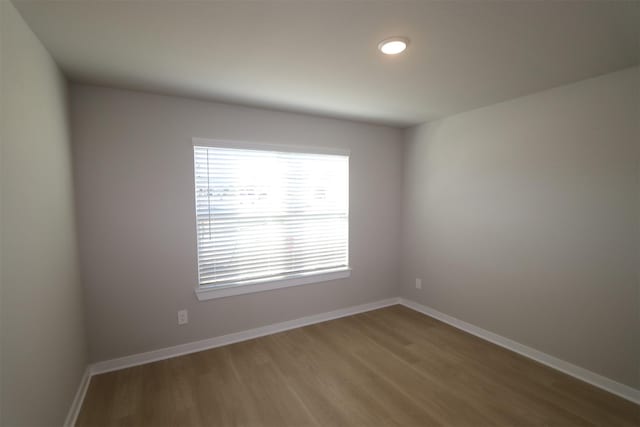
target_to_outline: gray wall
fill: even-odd
[[[435,309],[626,384],[639,387],[640,342],[638,259],[639,249],[640,72],[637,67],[480,109],[407,130],[405,156],[403,234],[403,278],[400,294]],[[414,279],[423,278],[423,290],[416,290]]]
[[[72,89],[72,116],[82,271],[86,294],[91,361],[99,361],[207,338],[390,297],[397,296],[401,191],[402,131],[386,127],[135,92],[74,85]],[[287,144],[351,148],[350,175],[350,257],[353,270],[351,278],[215,300],[197,302],[194,292],[197,282],[193,176],[192,137],[202,137]],[[183,308],[189,309],[189,325],[177,326],[176,311]]]
[[[66,82],[47,52],[26,25],[9,1],[1,1],[1,105],[2,110],[1,145],[1,316],[2,378],[0,426],[62,425],[86,366],[87,354],[83,317],[83,303],[78,271],[74,216],[71,151],[67,117]]]

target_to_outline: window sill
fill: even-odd
[[[311,273],[283,279],[262,279],[221,286],[199,287],[195,289],[196,298],[201,301],[258,292],[259,292],[328,281],[350,277],[351,269],[347,268],[329,270],[321,272]]]

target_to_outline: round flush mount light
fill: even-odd
[[[406,48],[409,42],[408,38],[402,37],[392,37],[382,41],[378,44],[378,48],[383,54],[390,55],[395,55],[403,52]]]

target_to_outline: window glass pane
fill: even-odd
[[[348,263],[348,156],[283,152],[194,146],[199,279],[200,285],[223,285],[258,279],[288,277],[346,267]]]

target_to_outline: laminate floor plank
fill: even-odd
[[[402,306],[393,306],[171,359],[93,376],[77,421],[77,426],[242,426],[246,427],[389,426],[631,426],[640,427],[640,407],[630,402],[517,354]]]
[[[430,425],[438,425],[436,418],[415,402],[403,396],[402,392],[380,375],[352,355],[355,350],[361,347],[362,343],[358,341],[337,342],[331,337],[326,342],[325,325],[319,324],[305,329],[305,333],[309,335],[314,343],[314,350],[319,358],[325,365],[323,371],[331,375],[338,374],[344,384],[341,388],[349,390],[352,397],[361,400],[359,412],[366,415],[370,418],[367,423],[350,423],[350,425],[420,425],[426,423]]]

